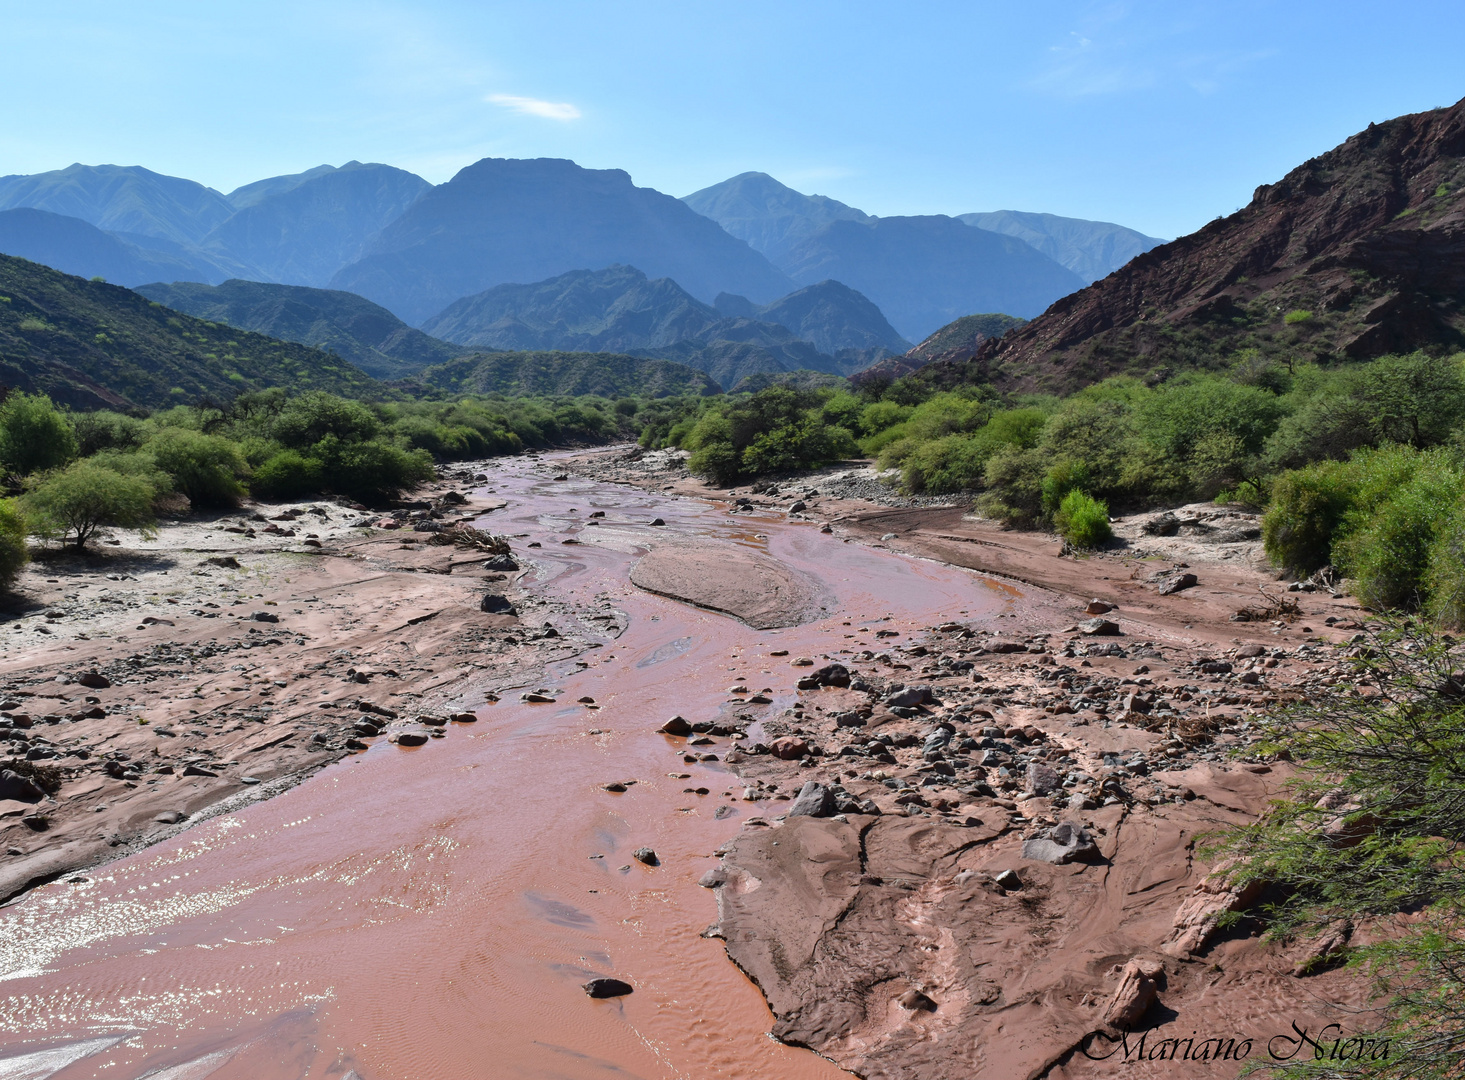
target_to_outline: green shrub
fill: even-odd
[[[1311,322],[1315,317],[1313,311],[1305,309],[1293,309],[1286,313],[1283,320],[1285,325],[1292,326],[1304,324]]]
[[[281,408],[271,424],[271,436],[286,447],[303,450],[313,446],[329,436],[341,441],[351,442],[373,439],[381,433],[382,425],[378,417],[360,402],[346,400],[322,391],[312,391],[291,400]]]
[[[128,475],[84,459],[63,469],[36,478],[22,499],[22,507],[34,532],[48,539],[64,540],[70,535],[76,548],[81,549],[103,528],[109,526],[141,529],[146,534],[151,531],[154,520],[153,502],[157,494],[153,485],[141,477]]]
[[[1038,448],[1027,449],[1016,446],[1006,446],[994,453],[988,461],[983,477],[987,492],[975,502],[980,513],[1014,524],[1035,524],[1040,517],[1042,509],[1042,485],[1049,467],[1048,457]]]
[[[12,583],[29,558],[26,540],[27,531],[25,519],[15,499],[0,500],[0,590],[7,589]]]
[[[1428,562],[1424,577],[1428,613],[1440,626],[1454,630],[1465,629],[1465,501],[1457,500],[1438,524],[1428,552]]]
[[[1273,482],[1271,499],[1262,520],[1264,550],[1274,565],[1298,574],[1309,574],[1330,563],[1334,535],[1353,502],[1350,469],[1342,463],[1326,462],[1282,474]]]
[[[78,442],[69,417],[57,409],[45,394],[28,394],[16,391],[9,394],[0,405],[0,466],[22,477],[41,471],[57,468],[72,460],[77,454]]]
[[[1054,516],[1056,530],[1074,547],[1089,550],[1098,548],[1112,538],[1107,505],[1076,489],[1070,491],[1063,499]]]
[[[280,450],[255,469],[250,481],[250,488],[255,495],[265,499],[285,501],[303,498],[322,489],[323,465],[318,459],[306,457],[296,450]]]
[[[196,506],[234,506],[247,491],[241,480],[248,475],[248,466],[240,447],[229,439],[184,428],[164,428],[146,443],[144,449],[153,459],[158,467],[172,478],[175,489],[183,493]]]
[[[321,482],[327,490],[366,503],[394,497],[403,490],[431,480],[436,475],[430,456],[423,450],[406,450],[380,439],[349,443],[329,434],[314,445],[310,455],[321,462]]]
[[[78,440],[78,455],[87,458],[103,450],[133,450],[141,445],[146,435],[144,421],[127,415],[108,410],[99,410],[94,412],[73,414],[71,418],[74,430]]]
[[[1053,463],[1047,471],[1040,488],[1042,510],[1045,515],[1055,519],[1071,493],[1088,491],[1090,484],[1090,472],[1086,462],[1063,458]]]

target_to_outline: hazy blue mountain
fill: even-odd
[[[253,205],[268,197],[288,191],[311,179],[335,171],[335,167],[328,164],[323,164],[300,173],[265,178],[237,188],[225,197],[237,211]]]
[[[1027,318],[1038,315],[1054,301],[1083,286],[1077,275],[1018,239],[974,228],[946,215],[877,218],[866,222],[841,220],[826,224],[791,250],[782,267],[799,283],[812,283],[834,277],[872,300],[905,338],[918,341],[956,318],[976,312],[1001,312]]]
[[[826,280],[798,290],[756,310],[755,316],[764,321],[780,324],[825,352],[838,357],[855,354],[878,359],[878,355],[901,354],[912,346],[894,330],[877,305],[859,292],[837,280]]]
[[[747,172],[684,197],[683,201],[698,213],[719,223],[726,230],[766,256],[776,266],[780,266],[793,246],[829,222],[838,220],[869,221],[869,215],[825,196],[805,195],[786,186],[767,174],[759,172]]]
[[[400,379],[464,353],[463,349],[428,336],[402,322],[384,308],[351,293],[298,286],[231,280],[215,286],[186,282],[146,284],[135,289],[148,298],[190,315],[335,353],[375,378]]]
[[[654,277],[672,277],[694,296],[709,301],[724,290],[766,301],[788,292],[793,284],[757,252],[678,200],[651,189],[636,187],[622,170],[589,170],[563,159],[484,159],[424,194],[370,245],[365,257],[336,274],[330,285],[367,296],[413,324],[430,317],[453,301],[507,283],[537,282],[576,269],[600,269],[615,264],[635,264]]]
[[[674,360],[708,372],[724,387],[754,371],[786,371],[806,368],[842,374],[851,369],[848,363],[824,352],[783,325],[741,315],[730,316],[696,299],[670,278],[650,279],[635,267],[615,266],[600,270],[576,270],[532,285],[503,285],[457,301],[422,325],[433,336],[467,347],[501,350],[551,350],[575,352],[618,352]]]
[[[194,244],[235,212],[233,207],[221,193],[190,180],[162,175],[138,166],[89,166],[74,164],[64,169],[38,174],[0,177],[0,209],[30,207],[80,219],[105,230],[166,238],[179,244]]]
[[[273,179],[295,181],[282,189],[267,193],[259,186],[272,184],[275,180],[259,181],[245,206],[214,229],[203,241],[204,249],[223,253],[257,268],[266,280],[299,285],[324,286],[338,270],[360,257],[368,243],[432,186],[412,173],[381,164],[364,164],[353,161],[337,169],[325,167],[294,177]]]
[[[970,225],[990,231],[1017,237],[1072,271],[1086,284],[1106,277],[1136,256],[1166,242],[1113,223],[1070,218],[1043,213],[1004,211],[961,214],[958,219]]]
[[[25,259],[86,278],[101,277],[115,284],[130,286],[164,277],[222,281],[248,269],[225,258],[216,258],[161,238],[108,232],[77,218],[26,207],[0,211],[0,253]]]
[[[509,396],[550,396],[591,394],[613,398],[632,396],[660,397],[688,394],[704,395],[720,393],[721,387],[705,373],[682,364],[659,359],[604,353],[544,352],[511,352],[465,355],[422,372],[412,381],[452,393],[499,393]]]

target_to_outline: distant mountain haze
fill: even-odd
[[[765,173],[747,172],[682,198],[685,203],[704,216],[718,222],[726,230],[766,256],[776,266],[782,266],[792,247],[827,223],[838,220],[870,221],[870,215],[825,196],[801,194]]]
[[[721,388],[707,373],[666,360],[605,353],[543,352],[510,352],[466,355],[424,371],[412,382],[452,393],[498,393],[510,396],[569,396],[590,394],[613,398],[632,396],[659,397],[688,394],[702,396],[719,393]]]
[[[115,284],[130,286],[165,277],[220,281],[252,270],[224,256],[210,256],[194,248],[156,237],[105,231],[81,219],[32,208],[19,208],[0,211],[0,252],[40,263],[63,272],[89,278],[99,276]]]
[[[503,350],[554,350],[584,352],[620,352],[675,360],[711,373],[724,387],[751,373],[808,369],[843,375],[909,344],[901,340],[870,301],[837,282],[825,282],[761,307],[738,295],[738,312],[704,304],[669,278],[650,279],[635,267],[617,266],[595,271],[576,270],[532,285],[503,285],[457,301],[422,325],[433,336],[467,347]],[[801,331],[812,327],[833,349],[822,349]],[[767,316],[772,310],[801,325],[799,331]],[[719,294],[724,305],[732,294]]]
[[[720,291],[736,292],[763,303],[790,291],[794,285],[760,254],[678,200],[648,188],[637,188],[622,170],[589,170],[563,159],[485,159],[460,171],[452,180],[427,192],[369,246],[366,256],[337,273],[329,284],[371,298],[414,325],[434,315],[453,301],[502,284],[536,282],[576,269],[601,269],[617,263],[635,265],[654,277],[670,277],[695,297],[710,302]]]
[[[432,187],[427,181],[409,172],[382,164],[364,164],[353,161],[337,169],[325,166],[296,178],[276,178],[300,181],[269,192],[260,188],[275,181],[257,183],[246,204],[201,241],[205,250],[224,254],[256,267],[267,281],[323,287],[341,267],[359,258],[370,241]]]
[[[1024,317],[1038,314],[1055,300],[1083,286],[1084,280],[1025,242],[1017,243],[944,216],[875,218],[828,197],[803,195],[763,173],[745,173],[686,197],[684,201],[757,249],[800,285],[834,278],[873,301],[902,337],[917,341],[959,316],[984,311],[1000,311]]]
[[[399,379],[463,354],[463,348],[438,340],[402,322],[385,309],[351,293],[298,286],[231,280],[217,286],[186,282],[156,283],[139,286],[135,291],[170,308],[193,316],[336,353],[377,379]]]
[[[985,213],[958,214],[958,220],[982,229],[1017,237],[1072,271],[1087,285],[1107,276],[1140,254],[1166,242],[1113,223],[1062,217],[1050,214],[1003,210]]]
[[[190,180],[161,175],[139,166],[73,164],[65,169],[39,174],[0,177],[0,209],[29,207],[80,219],[102,229],[161,237],[183,244],[194,244],[234,213],[234,208],[221,193]]]
[[[226,197],[230,204],[238,211],[256,204],[266,198],[289,191],[307,181],[335,171],[335,167],[328,164],[323,164],[303,172],[267,178],[244,185],[229,193]]]
[[[872,299],[902,336],[917,341],[961,316],[984,311],[1027,317],[1038,315],[1055,300],[1083,286],[1078,276],[1022,241],[966,225],[953,217],[933,216],[876,218],[868,222],[841,220],[827,224],[793,247],[782,266],[797,282],[808,283],[834,278]]]

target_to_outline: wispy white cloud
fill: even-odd
[[[582,115],[579,109],[573,104],[561,102],[553,102],[522,96],[502,94],[490,94],[485,100],[520,114],[533,116],[563,122],[579,119]]]

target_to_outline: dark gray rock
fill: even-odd
[[[1024,841],[1022,853],[1024,858],[1059,865],[1081,860],[1087,861],[1100,855],[1098,849],[1087,830],[1070,822],[1062,822],[1037,837]]]
[[[30,779],[11,770],[7,769],[0,772],[0,799],[33,802],[43,798],[44,791]]]
[[[256,611],[250,616],[253,621],[264,623],[278,623],[279,619],[278,615],[274,613],[265,611]]]
[[[519,571],[520,567],[516,560],[509,554],[497,554],[486,561],[485,568],[492,571],[509,572]]]
[[[518,615],[516,609],[508,599],[500,594],[488,593],[483,598],[480,604],[480,610],[486,613],[493,614]]]
[[[633,992],[633,987],[624,981],[613,978],[603,977],[593,979],[583,985],[583,989],[592,998],[603,999],[627,996]]]
[[[1121,630],[1118,624],[1111,620],[1095,617],[1080,623],[1078,627],[1083,634],[1093,636],[1113,636],[1121,634]]]
[[[632,852],[633,858],[647,866],[655,866],[660,865],[660,861],[655,851],[648,847],[641,847]]]
[[[1046,796],[1062,789],[1062,781],[1057,771],[1047,764],[1036,762],[1028,765],[1026,773],[1026,787],[1028,791],[1037,796]]]
[[[1192,573],[1186,572],[1169,576],[1161,580],[1158,584],[1158,591],[1160,595],[1171,595],[1198,584],[1197,576]]]
[[[109,688],[113,685],[109,679],[94,671],[84,673],[76,678],[76,682],[85,687],[93,689],[104,689]]]
[[[805,816],[816,817],[827,817],[836,812],[836,796],[832,790],[814,781],[809,781],[803,787],[790,806],[787,817]]]
[[[705,888],[716,888],[721,886],[726,883],[727,877],[726,873],[719,868],[714,868],[708,870],[699,880],[698,885]]]

